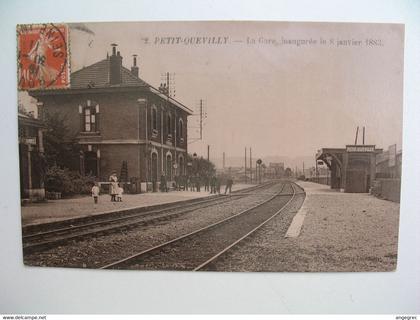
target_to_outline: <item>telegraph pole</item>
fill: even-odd
[[[365,128],[363,125],[363,141],[362,139],[363,142],[363,146],[365,143]]]
[[[358,135],[359,130],[359,126],[357,126],[356,134],[355,139],[355,143],[353,144],[357,145]]]
[[[252,149],[250,146],[250,150],[249,153],[250,151],[249,159],[250,163],[249,161],[250,175],[250,183],[252,183]]]
[[[223,173],[225,169],[225,152],[223,152]]]
[[[209,163],[210,159],[210,145],[208,145],[207,148],[207,160]]]
[[[245,168],[244,172],[245,176],[245,183],[247,183],[247,171],[246,173],[247,167],[247,149],[245,146]]]
[[[203,101],[204,100],[200,99],[200,140],[202,139],[203,123]]]

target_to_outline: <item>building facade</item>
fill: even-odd
[[[269,178],[282,178],[284,175],[284,164],[285,163],[281,162],[276,163],[270,162],[267,168],[267,174]]]
[[[192,112],[189,108],[169,96],[166,87],[156,89],[138,77],[139,70],[135,55],[131,71],[122,65],[123,58],[113,44],[112,54],[105,59],[86,67],[71,74],[70,88],[57,90],[33,90],[28,93],[38,101],[38,113],[40,118],[46,120],[51,114],[59,114],[65,121],[68,131],[65,143],[72,143],[79,146],[79,154],[75,155],[75,166],[82,174],[94,176],[99,181],[107,181],[110,174],[115,170],[119,176],[124,165],[127,177],[141,181],[142,191],[157,190],[157,183],[162,175],[166,176],[168,181],[172,181],[176,175],[184,175],[186,170],[187,148],[187,121]]]
[[[32,116],[31,115],[19,112],[18,115],[19,141],[19,150],[20,186],[21,200],[37,201],[41,201],[45,199],[44,177],[45,177],[45,165],[43,139],[43,133],[45,128],[42,122]]]

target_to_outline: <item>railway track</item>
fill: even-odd
[[[273,186],[274,182],[270,182],[262,185],[255,186],[250,188],[239,190],[234,193],[235,197],[218,196],[192,202],[175,204],[159,209],[136,213],[122,214],[119,216],[98,216],[87,219],[81,219],[74,224],[63,225],[61,224],[56,227],[41,227],[41,231],[31,233],[27,232],[23,234],[23,247],[24,255],[38,251],[43,251],[56,246],[63,245],[71,241],[78,240],[110,234],[116,232],[126,231],[135,228],[170,220],[190,212],[206,208],[214,205],[218,205],[237,200],[252,194],[252,191],[259,191],[267,189]]]
[[[174,239],[142,251],[125,258],[103,266],[101,269],[145,269],[174,270],[188,270],[195,271],[202,270],[226,252],[230,250],[247,238],[280,213],[293,201],[297,193],[304,193],[302,189],[293,183],[288,182],[283,184],[280,190],[266,201],[232,216]]]

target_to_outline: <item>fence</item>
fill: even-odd
[[[312,177],[305,179],[308,181],[312,182],[326,185],[330,185],[330,177],[325,176],[321,176],[319,177]]]
[[[386,179],[381,179],[375,179],[372,186],[371,193],[377,197],[395,202],[400,202],[400,198],[401,180],[399,179],[390,179],[392,178]]]

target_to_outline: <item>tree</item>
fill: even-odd
[[[285,176],[287,177],[291,177],[293,173],[292,172],[291,168],[287,167],[289,168],[286,168],[285,172]]]
[[[215,166],[212,162],[207,160],[202,157],[194,157],[188,154],[187,161],[192,163],[191,174],[193,175],[197,175],[201,177],[214,175],[216,171]]]
[[[46,163],[48,168],[51,168],[56,166],[62,168],[67,168],[71,170],[78,170],[78,158],[79,152],[76,144],[68,138],[69,134],[69,131],[65,124],[65,118],[56,113],[51,115],[46,119],[45,123],[47,130],[44,136],[44,147]]]

